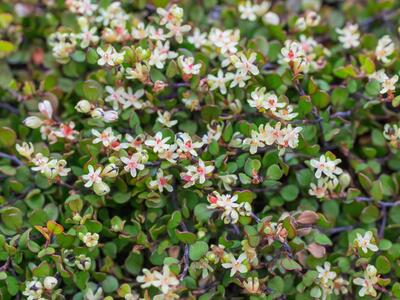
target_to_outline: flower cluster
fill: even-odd
[[[337,166],[340,162],[341,164],[341,159],[333,159],[327,155],[321,155],[319,160],[315,159],[310,160],[310,166],[315,169],[315,177],[317,180],[317,184],[311,182],[310,187],[309,194],[318,198],[323,198],[328,196],[330,192],[333,192],[339,183],[338,176],[342,174],[343,170]]]
[[[240,216],[250,216],[252,212],[251,205],[247,202],[237,203],[238,197],[237,195],[233,195],[225,194],[221,195],[217,192],[208,195],[208,200],[210,204],[208,207],[210,209],[218,209],[224,211],[221,215],[221,219],[223,219],[226,224],[230,223],[234,224],[238,222]]]

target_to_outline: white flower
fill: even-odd
[[[99,235],[96,233],[91,233],[89,232],[85,234],[80,233],[79,236],[80,239],[84,242],[86,246],[90,248],[93,247],[97,246],[99,238]]]
[[[165,111],[162,113],[159,109],[157,112],[158,116],[157,121],[163,125],[169,128],[170,128],[176,125],[179,122],[176,120],[171,120],[172,116],[170,112],[169,111]]]
[[[29,142],[30,143],[23,142],[22,145],[16,144],[16,149],[19,154],[24,157],[30,160],[33,153],[34,153],[34,149],[33,144]]]
[[[101,143],[106,147],[110,146],[113,141],[115,140],[115,136],[113,135],[112,128],[110,127],[108,127],[100,133],[100,132],[94,129],[91,130],[92,134],[96,137],[93,141],[93,144]]]
[[[250,78],[250,76],[245,74],[245,73],[238,71],[235,73],[228,72],[226,75],[227,82],[228,81],[232,80],[232,81],[229,86],[231,88],[233,88],[237,86],[241,88],[245,87],[246,83]]]
[[[134,94],[131,88],[128,88],[128,90],[124,95],[125,98],[123,104],[123,109],[128,109],[126,108],[132,107],[135,109],[141,109],[143,106],[143,104],[140,99],[144,94],[144,90],[142,89],[136,90]]]
[[[203,142],[193,142],[191,137],[186,133],[177,133],[176,136],[176,144],[177,144],[179,148],[178,152],[189,153],[194,156],[198,156],[198,153],[195,151],[203,146]]]
[[[178,58],[178,64],[182,70],[183,73],[189,75],[195,75],[199,74],[201,68],[201,64],[195,64],[194,62],[194,58],[192,57],[186,57],[182,55]]]
[[[153,189],[157,188],[161,193],[165,190],[164,189],[168,191],[168,192],[172,192],[173,191],[173,187],[168,183],[171,181],[172,177],[172,175],[170,175],[164,176],[163,170],[162,169],[158,169],[157,175],[157,179],[152,181],[151,180],[149,184],[152,189]]]
[[[359,296],[363,298],[366,294],[373,297],[377,297],[377,293],[374,287],[374,285],[378,283],[377,269],[372,265],[368,265],[365,271],[364,272],[364,278],[360,278],[360,277],[353,279],[353,283],[362,287],[359,291]]]
[[[250,73],[253,75],[258,75],[259,71],[257,66],[253,64],[256,60],[257,54],[253,52],[248,59],[243,53],[239,53],[238,56],[239,59],[237,61],[234,65],[237,69],[238,71],[244,73],[242,74],[246,74]]]
[[[100,57],[98,61],[98,65],[102,66],[105,65],[113,66],[115,65],[113,57],[114,49],[112,46],[109,46],[105,52],[102,48],[98,47],[97,49],[97,53],[98,53]]]
[[[250,147],[249,151],[252,155],[253,154],[257,153],[259,147],[260,148],[261,148],[265,146],[263,142],[262,142],[260,138],[260,134],[256,131],[253,130],[251,133],[251,138],[246,138],[243,142],[244,145],[249,145]]]
[[[169,145],[165,143],[171,138],[169,137],[163,138],[161,132],[157,132],[154,138],[153,139],[149,139],[145,141],[145,145],[153,148],[153,152],[156,153],[162,152],[168,149]]]
[[[385,79],[381,84],[381,88],[380,93],[383,94],[390,92],[394,92],[396,88],[396,84],[399,78],[399,76],[398,75],[394,75],[393,77]]]
[[[187,171],[180,174],[182,179],[186,182],[184,186],[184,188],[190,187],[190,186],[194,185],[197,181],[201,184],[203,184],[206,180],[206,176],[207,176],[213,171],[215,167],[213,166],[205,166],[204,162],[200,159],[199,158],[198,165],[196,165],[198,166],[190,165],[186,167]]]
[[[337,275],[336,272],[329,270],[331,269],[331,265],[329,262],[325,262],[323,267],[319,266],[316,267],[316,268],[318,272],[318,279],[319,279],[321,283],[325,284],[332,280],[336,278]]]
[[[390,61],[388,57],[392,55],[394,53],[395,47],[394,43],[390,37],[391,36],[386,35],[379,39],[378,44],[375,51],[376,58],[384,63],[389,63]]]
[[[132,177],[136,177],[137,173],[137,170],[143,170],[145,166],[141,162],[141,158],[139,154],[137,153],[133,154],[128,158],[129,157],[121,157],[121,161],[125,164],[124,170],[130,173]]]
[[[241,273],[245,273],[248,272],[248,267],[243,263],[246,262],[247,257],[245,253],[241,253],[237,260],[232,254],[231,254],[229,258],[229,262],[221,264],[223,265],[221,266],[227,269],[231,269],[230,273],[230,277],[233,277],[237,272]]]
[[[309,195],[317,197],[319,199],[324,198],[327,194],[327,192],[326,181],[321,178],[317,180],[319,181],[318,182],[317,185],[313,183],[310,183]]]
[[[155,286],[157,287],[159,286],[159,282],[156,278],[155,274],[160,272],[156,271],[152,272],[151,271],[145,268],[143,268],[142,271],[144,275],[136,277],[137,282],[142,283],[140,286],[142,289],[145,289],[151,286]]]
[[[27,299],[30,300],[43,299],[41,298],[43,291],[43,286],[41,282],[35,277],[33,277],[31,281],[28,281],[27,280],[25,289],[23,293],[24,296],[27,296]]]
[[[100,167],[95,170],[94,169],[92,165],[89,165],[88,168],[88,174],[82,176],[82,179],[86,182],[84,186],[86,187],[90,187],[94,184],[99,183],[103,180],[102,179],[100,175],[102,170],[102,168]]]
[[[227,79],[224,75],[223,71],[220,68],[217,76],[210,74],[207,77],[207,78],[210,88],[211,91],[218,89],[220,90],[221,94],[226,94],[227,91],[226,86]]]
[[[183,41],[183,34],[190,31],[191,30],[191,26],[189,25],[182,25],[178,24],[168,23],[166,26],[166,28],[170,30],[169,34],[167,34],[171,37],[174,36],[176,41],[179,43],[182,43]]]
[[[360,34],[358,30],[358,25],[356,24],[348,24],[342,29],[337,28],[336,31],[339,35],[338,39],[341,43],[345,49],[355,48],[359,46],[360,44]]]
[[[324,155],[321,155],[319,160],[313,159],[309,162],[312,167],[317,169],[315,175],[316,178],[319,179],[323,173],[325,175],[328,177],[333,178],[337,175],[339,175],[343,172],[341,168],[337,167],[337,166],[341,161],[340,159],[330,160],[330,158]]]
[[[355,241],[354,241],[357,246],[360,247],[363,252],[366,253],[368,252],[368,249],[374,252],[377,252],[379,249],[376,245],[371,242],[373,238],[373,235],[371,231],[367,231],[364,236],[358,233],[357,234]]]
[[[254,21],[256,20],[257,16],[255,12],[255,8],[250,1],[247,1],[244,3],[239,4],[238,9],[240,13],[240,18],[245,20]]]
[[[100,38],[98,35],[96,35],[97,28],[96,27],[92,27],[91,29],[86,28],[82,30],[82,32],[77,35],[77,38],[81,40],[80,46],[84,49],[88,47],[89,47],[90,44],[94,44],[95,45],[99,42]]]
[[[164,265],[163,267],[163,271],[162,273],[158,272],[155,272],[154,277],[155,275],[155,283],[152,285],[159,287],[163,294],[167,294],[171,289],[173,289],[178,286],[180,282],[179,281],[175,274],[171,273],[168,265]]]
[[[201,33],[201,31],[196,27],[192,35],[188,37],[188,41],[195,46],[196,49],[200,48],[207,43],[207,33]]]

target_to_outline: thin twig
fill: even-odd
[[[384,233],[387,220],[387,207],[383,207],[382,210],[382,220],[380,226],[378,235],[381,240],[384,236]]]
[[[24,165],[24,163],[16,157],[16,156],[1,152],[0,153],[0,158],[4,158],[9,160],[13,162],[18,165]]]

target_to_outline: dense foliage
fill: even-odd
[[[30,0],[32,1],[0,1],[0,299],[88,299],[202,299],[400,299],[400,192],[400,144],[398,78],[400,70],[399,48],[400,2],[395,0],[379,0],[195,1]]]

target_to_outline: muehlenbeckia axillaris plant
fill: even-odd
[[[24,297],[30,300],[57,299],[227,299],[236,298],[267,299],[294,298],[298,300],[373,297],[385,299],[400,298],[398,224],[400,220],[399,176],[400,146],[398,79],[400,73],[398,25],[400,4],[395,1],[361,3],[346,0],[334,5],[319,1],[111,1],[70,0],[63,2],[0,4],[0,295],[5,299]]]

